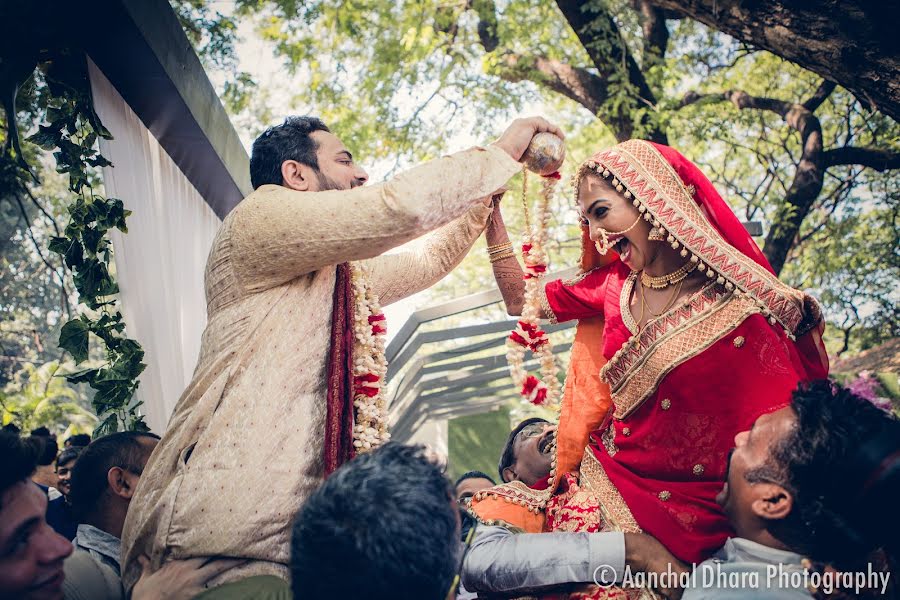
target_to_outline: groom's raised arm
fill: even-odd
[[[486,221],[492,211],[491,207],[479,202],[460,217],[433,231],[412,247],[368,260],[362,263],[370,274],[370,281],[383,307],[430,287],[438,282],[457,266],[467,254],[484,229]]]
[[[258,291],[276,286],[329,265],[371,258],[447,223],[499,188],[520,169],[520,165],[502,148],[492,145],[485,148],[475,148],[428,162],[400,174],[384,183],[341,191],[301,192],[278,186],[263,186],[242,202],[228,218],[235,273],[240,284],[248,291]]]

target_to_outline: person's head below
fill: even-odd
[[[94,526],[116,537],[120,537],[128,507],[144,468],[159,440],[159,436],[146,432],[119,432],[95,439],[80,454],[71,475],[69,501],[80,522]]]
[[[458,502],[463,502],[470,498],[479,491],[492,487],[496,484],[494,480],[484,472],[474,470],[465,473],[456,480],[455,487],[456,497]]]
[[[35,448],[36,455],[37,467],[43,467],[52,466],[57,458],[58,450],[55,439],[49,436],[31,434],[27,439],[27,443],[31,444]]]
[[[72,544],[53,530],[46,521],[47,496],[29,479],[36,466],[35,447],[25,442],[17,435],[0,431],[0,456],[4,457],[0,463],[0,599],[45,600],[62,598],[63,568],[64,559],[72,553]]]
[[[68,496],[71,490],[71,473],[77,459],[83,450],[83,447],[77,446],[72,446],[64,449],[57,457],[55,470],[58,482],[56,487],[64,496]]]
[[[251,182],[254,189],[267,184],[279,185],[299,191],[347,190],[364,184],[368,179],[367,173],[355,163],[351,153],[320,119],[308,116],[290,116],[281,124],[267,128],[253,143],[250,162]]]
[[[45,436],[41,431],[47,428],[38,428],[38,435],[33,432],[29,437],[25,439],[26,443],[32,446],[36,459],[36,467],[32,476],[33,481],[47,488],[56,486],[57,482],[54,465],[58,454],[58,449],[55,438],[49,436],[49,430]]]
[[[64,443],[64,448],[79,447],[85,447],[89,445],[91,441],[91,436],[88,434],[74,434],[67,438]]]
[[[521,422],[510,434],[505,445],[498,467],[499,476],[503,482],[520,481],[530,487],[550,474],[552,461],[555,450],[555,432],[557,427],[544,419],[538,418],[530,418]]]
[[[751,429],[736,436],[724,488],[717,498],[738,536],[773,547],[787,549],[824,563],[849,565],[881,545],[896,545],[900,532],[895,504],[900,490],[900,422],[866,400],[829,381],[817,381],[802,385],[794,392],[791,405],[758,418]]]
[[[459,516],[451,482],[445,476],[441,467],[430,460],[424,447],[389,443],[372,452],[358,456],[336,471],[308,499],[299,511],[294,524],[290,567],[294,598],[298,600],[362,596],[372,599],[444,600],[453,582],[459,559]]]

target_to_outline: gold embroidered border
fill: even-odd
[[[563,285],[571,287],[579,283],[580,282],[593,272],[603,267],[596,267],[587,271],[583,271],[574,276],[574,277],[567,280],[563,280]]]
[[[639,360],[632,365],[628,373],[611,392],[615,403],[615,417],[619,419],[627,418],[654,392],[663,378],[677,366],[701,353],[730,332],[750,315],[759,312],[759,307],[751,300],[745,297],[726,296],[710,308],[697,314],[647,348]]]
[[[498,485],[476,493],[474,497],[475,500],[481,500],[488,497],[495,497],[511,503],[517,504],[524,507],[533,512],[543,510],[547,502],[553,496],[553,488],[549,487],[543,490],[536,490],[529,487],[522,482],[517,480]]]
[[[620,293],[620,308],[621,316],[626,327],[633,336],[639,332],[638,324],[635,321],[629,304],[631,293],[639,272],[632,271],[627,278]]]
[[[595,494],[599,501],[599,505],[604,521],[610,524],[614,530],[630,533],[641,533],[641,529],[619,491],[611,481],[589,446],[585,451],[582,461],[580,483],[582,487],[587,489]]]
[[[557,318],[549,302],[545,287],[541,287],[540,294],[540,301],[541,307],[546,317],[551,324],[557,324],[558,322]]]
[[[619,451],[614,441],[615,433],[615,427],[613,422],[611,421],[609,426],[601,435],[601,441],[609,456],[612,457]]]
[[[613,388],[619,387],[622,381],[630,372],[632,368],[649,350],[655,344],[697,315],[708,309],[724,296],[725,292],[711,283],[697,292],[687,297],[661,316],[647,322],[642,330],[627,340],[600,372],[601,378]]]
[[[608,150],[599,156],[603,167],[609,169],[619,180],[677,240],[693,253],[697,255],[718,274],[763,303],[786,328],[794,333],[803,318],[797,291],[784,284],[764,268],[727,243],[709,223],[676,172],[654,146],[642,140],[630,140]]]

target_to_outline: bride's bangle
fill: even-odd
[[[489,260],[493,263],[510,258],[515,258],[515,253],[511,251],[507,251],[509,252],[501,253],[496,255],[492,255]]]

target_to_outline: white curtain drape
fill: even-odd
[[[99,69],[89,60],[89,71],[95,106],[99,117],[115,139],[100,142],[101,153],[114,164],[102,171],[107,196],[121,199],[126,209],[133,211],[127,222],[128,234],[115,232],[111,235],[114,251],[116,274],[121,289],[120,300],[128,336],[136,339],[144,348],[147,367],[141,377],[137,397],[144,402],[142,409],[149,427],[159,435],[163,432],[176,402],[191,379],[199,354],[201,334],[206,324],[206,306],[204,288],[204,270],[210,247],[221,221]]]

